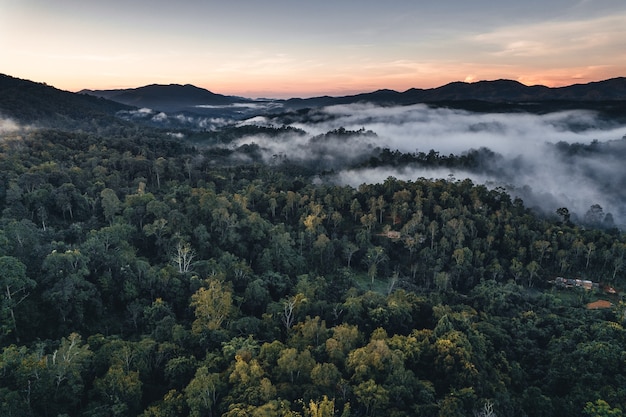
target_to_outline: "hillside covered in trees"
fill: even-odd
[[[464,179],[388,178],[383,182],[351,186],[333,181],[335,166],[300,161],[282,154],[265,157],[261,145],[236,142],[252,130],[271,135],[302,135],[295,127],[244,127],[187,133],[185,140],[168,132],[121,122],[109,128],[93,122],[94,129],[0,129],[0,416],[318,416],[586,416],[619,415],[626,406],[624,304],[614,290],[625,289],[624,268],[626,237],[595,207],[584,221],[574,222],[567,208],[541,215],[502,188],[492,188]],[[398,160],[422,165],[471,166],[479,157],[497,157],[484,150],[458,156],[370,149],[353,166],[397,165]],[[375,132],[332,130],[311,139],[319,151],[336,138],[373,139]],[[591,290],[554,286],[557,277],[585,280],[600,284]],[[611,302],[610,309],[588,310],[585,304],[600,299]],[[562,152],[582,153],[599,149],[561,145]]]

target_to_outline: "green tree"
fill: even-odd
[[[195,252],[189,243],[179,240],[176,245],[172,258],[172,261],[180,274],[184,274],[189,273],[192,269],[193,261],[196,256]]]
[[[386,408],[389,403],[389,393],[383,386],[378,385],[374,380],[370,379],[361,383],[354,388],[354,393],[359,403],[363,405],[365,414],[373,416]]]
[[[94,392],[99,401],[100,407],[107,411],[107,415],[118,416],[136,416],[140,410],[142,390],[142,384],[137,371],[125,371],[120,365],[112,365],[102,378],[96,378],[94,382]]]
[[[197,369],[194,377],[184,389],[186,401],[190,409],[190,416],[199,417],[207,415],[212,416],[217,404],[220,392],[225,386],[221,379],[220,373],[210,373],[206,366],[202,366]]]
[[[139,417],[177,417],[183,415],[186,410],[184,397],[181,393],[174,389],[167,392],[164,396],[162,400],[155,404],[149,406]]]
[[[315,401],[310,399],[309,404],[304,406],[304,413],[305,417],[335,417],[335,400],[329,400],[327,396],[324,395],[322,399]]]
[[[115,191],[109,188],[105,188],[100,192],[101,202],[102,207],[104,216],[106,221],[111,225],[113,224],[115,217],[121,210],[121,202],[118,197]]]
[[[451,330],[437,338],[433,346],[435,355],[434,362],[440,374],[437,382],[449,387],[461,388],[476,385],[479,374],[476,364],[474,362],[474,352],[471,344],[466,334],[457,330]]]
[[[354,254],[358,252],[359,248],[356,244],[350,241],[346,241],[344,240],[342,241],[343,247],[343,252],[345,259],[347,262],[347,267],[350,268],[351,266],[351,262],[354,255]]]
[[[299,293],[294,296],[290,297],[283,301],[283,312],[281,318],[282,322],[285,328],[288,333],[295,321],[297,309],[304,303],[308,300],[306,298],[303,293]]]
[[[328,249],[332,248],[332,244],[330,239],[322,232],[317,238],[313,245],[314,250],[318,253],[319,257],[319,264],[322,269],[326,264],[325,259],[330,250]]]
[[[61,404],[69,409],[79,404],[85,386],[85,382],[83,376],[88,368],[93,355],[88,345],[83,343],[81,335],[72,332],[67,338],[63,338],[58,348],[52,354],[47,356],[47,370],[52,379],[53,389],[53,398],[56,404]]]
[[[70,183],[65,183],[53,191],[54,200],[58,208],[62,211],[65,220],[65,214],[69,212],[70,219],[74,219],[74,208],[82,198],[74,184]]]
[[[619,408],[612,408],[605,400],[599,399],[594,402],[587,402],[583,410],[584,415],[591,417],[622,417],[624,412]]]
[[[265,376],[265,372],[259,362],[256,358],[251,358],[246,355],[237,354],[235,357],[235,362],[231,367],[229,378],[230,387],[229,394],[224,401],[231,404],[242,402],[252,405],[260,405],[275,397],[276,391],[270,380]]]
[[[302,382],[302,380],[306,380],[310,377],[311,371],[315,365],[315,361],[308,349],[300,352],[294,348],[286,348],[281,352],[277,361],[278,371],[283,375],[287,377],[287,380],[293,384],[297,381]]]
[[[233,296],[232,291],[227,284],[217,278],[213,277],[206,280],[203,287],[199,288],[191,298],[191,307],[194,308],[195,320],[192,327],[195,333],[199,333],[205,330],[215,330],[221,328],[223,322],[230,317],[233,312]]]
[[[47,288],[43,294],[44,299],[58,311],[62,324],[71,323],[78,325],[82,324],[87,309],[94,306],[94,299],[97,292],[94,284],[86,279],[89,274],[88,266],[89,258],[77,249],[69,249],[63,252],[54,251],[45,258],[42,267],[46,276],[45,280]]]
[[[19,342],[19,337],[17,320],[15,312],[17,307],[30,295],[30,291],[36,286],[36,282],[26,276],[26,266],[16,258],[9,256],[0,256],[0,288],[2,291],[2,296],[0,299],[0,335],[6,335],[12,331],[18,344]]]
[[[522,277],[524,271],[524,267],[522,263],[519,259],[515,258],[513,258],[510,265],[509,269],[516,283],[518,283]]]
[[[362,336],[357,326],[343,323],[332,328],[332,337],[326,340],[325,345],[327,354],[334,363],[338,365],[344,365],[345,357],[355,348],[361,343]]]
[[[315,349],[321,345],[327,339],[329,332],[326,326],[326,322],[318,316],[312,318],[308,315],[304,321],[300,322],[294,326],[293,331],[289,340],[289,345],[301,349],[310,348]]]
[[[380,245],[375,247],[369,248],[365,256],[364,261],[368,269],[368,275],[370,279],[370,285],[373,285],[375,279],[378,272],[378,265],[388,260],[389,259],[384,249]]]
[[[372,334],[372,339],[366,346],[355,349],[349,353],[346,363],[348,369],[352,371],[352,379],[357,382],[361,382],[370,379],[382,382],[387,375],[394,369],[402,365],[402,359],[399,353],[389,348],[385,338],[384,330],[378,329]],[[376,335],[382,333],[380,338]]]
[[[334,392],[341,379],[341,373],[335,365],[331,363],[318,363],[311,369],[311,379],[316,388],[320,389],[326,395],[332,395]]]
[[[540,265],[535,261],[531,261],[526,267],[526,271],[528,272],[528,278],[527,283],[528,287],[532,287],[534,284],[534,279],[540,269]]]

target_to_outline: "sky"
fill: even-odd
[[[49,84],[65,90],[131,88],[152,84],[192,84],[221,94],[279,98],[353,94],[385,88],[401,91],[411,88],[433,88],[455,81],[513,79],[528,85],[541,84],[555,87],[600,80],[626,75],[626,1],[622,0],[436,0],[318,0],[314,1],[286,0],[169,0],[0,0],[0,73]]]

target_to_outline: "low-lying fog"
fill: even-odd
[[[19,130],[19,126],[16,122],[9,118],[4,117],[0,114],[0,134],[9,133]]]
[[[297,119],[291,118],[287,125],[306,131],[306,135],[248,136],[239,140],[238,145],[255,143],[263,149],[268,160],[279,153],[294,161],[305,161],[310,158],[320,158],[320,152],[324,153],[321,161],[336,172],[335,180],[340,183],[357,186],[363,183],[383,182],[389,175],[406,181],[418,178],[471,179],[476,183],[506,187],[513,196],[522,198],[528,206],[539,208],[553,214],[558,207],[566,207],[575,215],[582,218],[591,205],[599,204],[606,213],[612,213],[618,225],[626,225],[626,168],[624,164],[626,133],[626,126],[600,119],[593,111],[566,111],[540,115],[524,113],[479,113],[418,105],[399,107],[381,107],[369,105],[341,105],[324,108]],[[397,150],[406,153],[437,151],[442,155],[461,155],[473,149],[487,148],[498,154],[497,165],[479,173],[445,169],[429,169],[415,166],[344,170],[346,160],[357,160],[377,147]],[[334,140],[324,140],[322,148],[310,139],[340,128],[371,131],[376,135],[359,135],[353,138],[338,137]],[[564,144],[590,145],[593,141],[606,146],[596,152],[564,153]],[[243,123],[271,126],[279,126],[283,123],[277,118],[256,117]]]

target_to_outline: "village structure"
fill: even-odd
[[[590,290],[595,289],[600,290],[600,284],[589,280],[573,279],[560,277],[556,277],[554,281],[555,285],[565,288],[582,288],[586,290]]]
[[[607,300],[598,300],[587,304],[586,307],[589,310],[594,310],[607,309],[613,307],[613,303]]]
[[[590,280],[572,279],[562,277],[558,277],[552,282],[557,286],[563,288],[581,288],[587,291],[596,290],[601,290],[608,294],[616,295],[617,291],[613,287],[605,285],[599,285],[601,284]],[[586,308],[590,310],[596,310],[612,308],[614,304],[607,300],[597,300],[597,301],[586,304]]]
[[[601,290],[608,294],[617,294],[617,290],[610,286],[591,281],[592,280],[573,279],[561,277],[556,277],[553,283],[558,286],[564,288],[581,288],[587,290]]]

